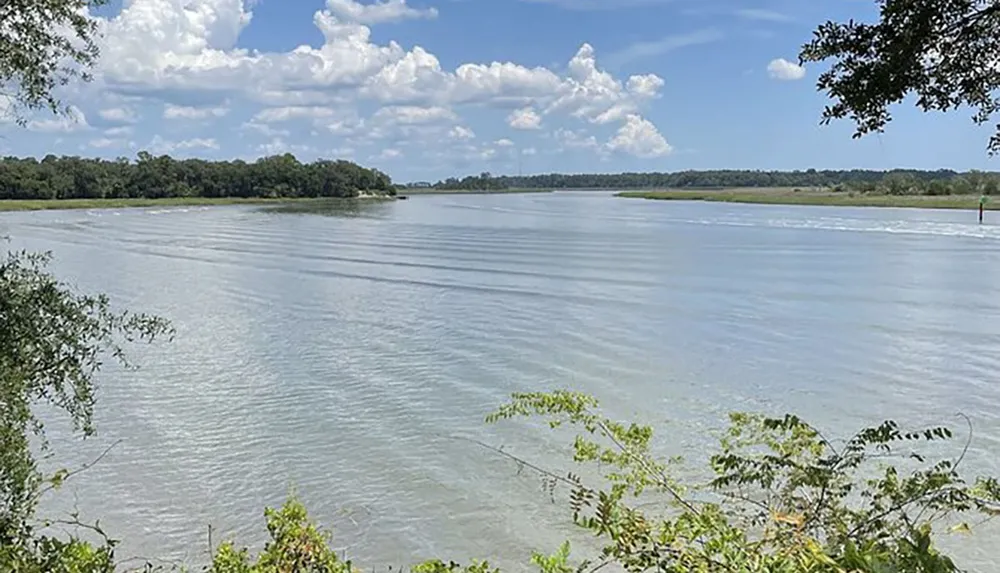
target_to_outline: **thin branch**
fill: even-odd
[[[582,488],[592,493],[596,490],[586,487],[581,484],[543,468],[507,452],[500,448],[485,443],[477,439],[461,436],[444,436],[451,439],[462,440],[475,444],[506,457],[517,463],[518,465],[527,467],[539,473],[570,486],[574,488]]]
[[[720,494],[732,500],[744,502],[756,506],[763,511],[767,512],[771,512],[771,507],[764,502],[750,498],[744,494],[737,495],[736,493],[727,491],[719,491]]]
[[[618,440],[603,421],[599,421],[598,426],[609,440],[610,439],[623,453],[628,455],[641,465],[649,474],[657,474],[661,480],[661,486],[680,504],[695,515],[700,515],[701,513],[695,506],[685,499],[670,485],[670,481],[662,469],[651,466],[646,458],[632,451]]]
[[[586,570],[586,573],[595,573],[600,570],[614,562],[614,560],[608,557],[602,557],[600,561],[595,565]]]
[[[106,540],[110,539],[104,530],[99,525],[86,523],[79,520],[75,515],[71,515],[72,519],[68,519],[46,520],[49,527],[56,525],[62,525],[85,529],[94,532]]]
[[[952,470],[957,470],[959,466],[963,461],[970,447],[974,431],[972,422],[969,416],[961,412],[960,411],[957,415],[965,419],[969,429],[969,433],[965,444],[960,455],[954,463],[953,462]],[[1000,5],[996,5],[998,9],[1000,9]]]
[[[125,567],[124,572],[145,572],[149,571],[148,566],[152,566],[158,563],[164,566],[169,566],[174,570],[182,570],[185,564],[183,560],[177,559],[167,559],[138,556],[134,556],[117,560],[117,565],[123,565],[134,562],[140,562],[143,564],[133,567]]]
[[[93,467],[100,462],[109,454],[112,449],[122,442],[122,440],[117,440],[109,446],[98,456],[93,460],[72,471],[67,472],[61,479],[59,484],[51,483],[45,487],[40,489],[32,499],[32,503],[37,503],[40,498],[45,494],[57,488],[71,478]]]
[[[960,36],[965,34],[973,25],[978,23],[982,19],[988,16],[1000,14],[1000,3],[994,3],[993,5],[973,13],[957,21],[943,31],[943,36],[952,33],[961,28]]]

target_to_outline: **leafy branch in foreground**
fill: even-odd
[[[544,416],[553,428],[569,424],[580,429],[572,445],[576,462],[597,462],[604,472],[608,487],[588,487],[572,474],[562,481],[574,484],[569,498],[575,522],[606,541],[597,560],[580,563],[578,571],[593,571],[611,561],[629,571],[658,571],[684,573],[695,571],[774,572],[947,572],[959,570],[952,558],[939,552],[933,545],[933,528],[972,513],[988,518],[1000,514],[1000,488],[995,478],[981,478],[969,483],[958,473],[965,451],[956,459],[931,462],[909,446],[953,438],[949,429],[941,427],[906,433],[893,421],[860,431],[838,449],[813,427],[794,416],[775,418],[737,413],[721,442],[721,451],[710,458],[714,477],[707,485],[690,488],[703,494],[700,499],[687,496],[667,472],[671,464],[657,461],[648,450],[652,431],[648,426],[620,423],[601,416],[594,398],[573,392],[514,394],[512,401],[487,417],[488,423],[520,416]],[[667,494],[665,516],[648,513],[637,498],[658,492]]]
[[[740,413],[731,414],[729,430],[720,438],[720,450],[709,460],[714,477],[706,483],[683,487],[669,473],[678,460],[659,461],[650,453],[651,427],[604,418],[594,397],[566,391],[520,394],[486,417],[492,423],[519,417],[543,417],[552,428],[566,426],[578,430],[572,444],[573,460],[597,466],[603,485],[587,485],[576,473],[561,475],[482,442],[473,441],[541,474],[550,492],[559,484],[569,486],[569,506],[574,522],[600,540],[601,548],[584,560],[573,562],[567,540],[551,556],[533,552],[529,561],[539,573],[593,573],[608,567],[629,572],[702,573],[947,573],[960,571],[952,558],[934,547],[934,528],[973,513],[988,519],[1000,513],[1000,488],[994,478],[978,479],[970,484],[958,473],[969,442],[957,459],[931,463],[911,446],[952,439],[952,432],[943,426],[907,433],[892,421],[860,431],[838,447],[810,425],[792,415],[776,418]],[[310,524],[302,505],[292,497],[282,509],[266,511],[271,540],[256,558],[227,542],[215,554],[210,573],[352,573],[359,570],[330,551],[328,535]],[[412,567],[411,573],[499,573],[485,561],[464,565],[434,560]],[[961,522],[952,530],[969,530]]]
[[[44,403],[68,414],[74,428],[85,437],[93,434],[94,378],[108,356],[127,368],[131,366],[124,356],[122,343],[152,340],[173,334],[168,322],[152,316],[112,311],[107,297],[79,295],[45,271],[50,255],[8,251],[0,260],[0,565],[6,570],[21,572],[80,571],[102,571],[100,563],[110,570],[114,543],[96,548],[74,538],[67,541],[35,534],[34,512],[42,494],[58,486],[75,472],[61,470],[47,477],[38,469],[32,439],[43,453],[48,448],[43,425],[35,413],[35,407]]]

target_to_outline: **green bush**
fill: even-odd
[[[42,494],[57,488],[73,473],[63,469],[47,477],[38,469],[31,441],[36,438],[43,453],[47,448],[42,424],[33,412],[38,403],[46,403],[68,413],[75,429],[85,437],[94,433],[92,422],[95,391],[93,377],[107,356],[126,365],[120,342],[151,339],[171,333],[168,323],[155,317],[113,312],[106,296],[80,296],[45,271],[48,254],[6,253],[0,260],[0,571],[18,573],[103,573],[113,571],[115,541],[105,537],[97,524],[86,527],[106,540],[99,548],[74,538],[62,540],[39,533],[48,524],[35,518],[35,511]]]
[[[949,429],[941,427],[905,433],[893,421],[861,430],[838,449],[813,427],[794,416],[775,418],[739,413],[731,415],[729,428],[709,462],[714,476],[707,484],[680,484],[670,473],[679,460],[661,461],[650,455],[651,427],[614,421],[602,416],[593,397],[566,391],[520,394],[486,418],[490,423],[523,416],[543,416],[552,428],[575,426],[571,457],[576,463],[597,464],[604,482],[593,487],[573,473],[561,475],[531,464],[554,489],[559,483],[568,487],[567,510],[574,522],[604,542],[597,554],[573,561],[568,541],[552,555],[532,554],[529,562],[541,573],[594,572],[612,564],[623,571],[781,573],[943,573],[959,571],[953,560],[933,546],[934,526],[964,515],[995,516],[1000,510],[1000,486],[990,477],[967,483],[958,472],[962,458],[930,462],[913,448],[927,442],[953,439]],[[273,538],[252,566],[246,552],[226,543],[218,552],[211,573],[348,572],[356,570],[328,551],[325,537],[308,524],[304,508],[294,498],[281,511],[268,510],[268,528]],[[433,560],[411,569],[417,573],[495,572],[486,561],[465,566]],[[908,472],[885,461],[895,456],[913,466]],[[650,514],[643,508],[660,506],[663,515]],[[952,529],[967,530],[961,523]]]

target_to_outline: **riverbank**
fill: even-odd
[[[206,206],[240,205],[276,205],[290,203],[304,203],[335,200],[342,199],[329,197],[315,198],[270,198],[256,197],[250,198],[228,197],[220,198],[198,197],[176,197],[172,198],[155,199],[137,198],[107,199],[9,200],[0,200],[0,212],[9,211],[92,209],[146,208],[155,207]],[[358,198],[364,200],[391,199],[391,197],[366,196]]]
[[[781,188],[738,188],[734,189],[696,191],[690,190],[632,191],[616,193],[618,197],[654,200],[731,202],[757,204],[802,205],[856,207],[879,207],[978,210],[979,195],[945,195],[939,196],[917,195],[874,195],[818,190],[808,190]],[[985,209],[994,210],[1000,209],[1000,202],[988,202]]]
[[[547,193],[551,193],[552,189],[539,189],[527,188],[507,189],[489,190],[459,189],[409,188],[399,190],[399,194],[405,196],[428,195],[459,195],[508,194]]]

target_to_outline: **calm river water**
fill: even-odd
[[[58,459],[82,463],[121,439],[104,461],[69,484],[47,508],[58,512],[74,505],[125,541],[119,554],[203,563],[211,524],[214,542],[234,536],[255,547],[264,539],[262,508],[280,502],[293,487],[318,519],[335,531],[335,543],[364,565],[408,564],[423,558],[488,557],[500,564],[525,564],[532,550],[552,551],[572,530],[562,506],[552,505],[537,481],[486,449],[455,437],[472,437],[562,470],[567,438],[519,421],[485,428],[482,417],[512,392],[571,387],[597,395],[611,414],[658,424],[664,453],[683,453],[697,466],[728,410],[794,411],[838,436],[888,416],[912,424],[944,423],[965,431],[958,411],[971,416],[975,426],[968,470],[1000,473],[1000,221],[977,226],[973,212],[675,203],[617,199],[601,192],[527,195],[428,196],[314,213],[243,207],[14,213],[0,215],[0,234],[9,234],[15,247],[53,250],[56,273],[86,290],[107,292],[121,306],[165,315],[178,329],[175,342],[132,351],[142,370],[130,374],[111,370],[101,378],[97,439],[84,443],[55,440]],[[965,564],[987,570],[1000,534],[994,527],[958,543]]]

